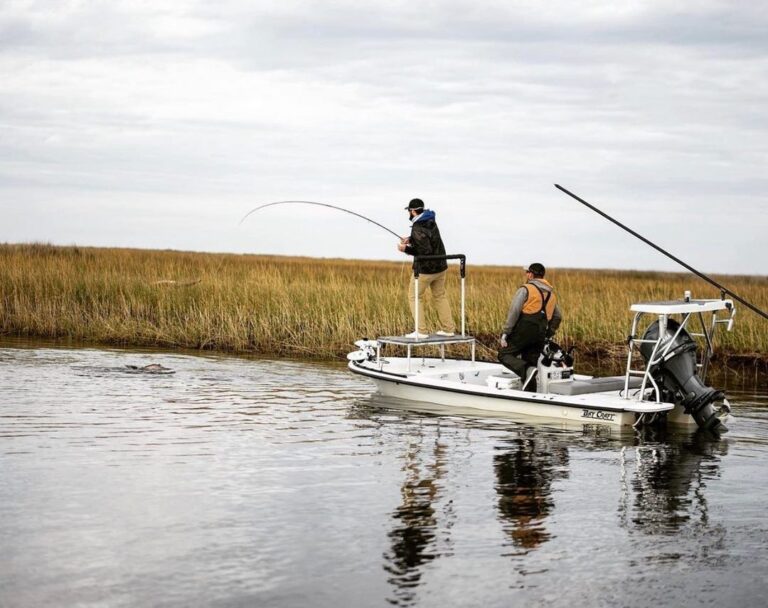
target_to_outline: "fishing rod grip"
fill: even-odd
[[[416,279],[420,275],[419,264],[421,261],[432,260],[443,260],[460,259],[460,274],[461,278],[465,278],[466,274],[466,258],[465,254],[451,254],[447,255],[414,255],[414,276]]]

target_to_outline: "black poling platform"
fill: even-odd
[[[548,392],[561,395],[577,395],[593,393],[620,391],[624,391],[625,381],[625,376],[614,376],[612,377],[601,377],[583,380],[576,380],[565,382],[550,382],[548,385]],[[629,384],[630,389],[640,388],[643,379],[639,377],[631,377]]]

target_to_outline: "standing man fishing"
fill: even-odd
[[[416,319],[415,300],[415,280],[412,274],[409,290],[409,307],[419,330],[406,335],[406,337],[419,339],[428,337],[424,316],[424,293],[430,287],[436,307],[441,328],[436,334],[445,337],[454,335],[455,327],[445,289],[445,282],[447,271],[447,260],[425,260],[419,262],[418,303],[418,319]],[[423,200],[416,198],[411,200],[406,208],[412,225],[410,237],[402,238],[397,250],[413,256],[432,255],[445,255],[446,251],[435,219],[435,212],[424,208]],[[417,263],[414,259],[414,270]]]
[[[522,379],[524,388],[537,369],[538,358],[544,346],[546,339],[554,335],[560,324],[562,317],[552,285],[544,279],[545,267],[539,263],[533,263],[525,271],[526,283],[519,288],[514,295],[500,341],[498,360]]]

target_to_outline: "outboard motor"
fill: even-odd
[[[674,396],[675,401],[679,400],[686,413],[691,414],[700,428],[719,433],[728,430],[718,417],[714,402],[725,398],[724,393],[705,385],[697,374],[696,343],[690,335],[683,329],[675,336],[680,326],[674,319],[668,319],[666,333],[657,350],[657,355],[666,351],[666,356],[654,365],[650,365],[650,360],[655,344],[659,337],[659,321],[652,323],[647,329],[642,339],[653,341],[640,344],[640,350],[645,360],[646,365],[662,391],[667,390]],[[674,341],[670,346],[670,342],[674,337]]]

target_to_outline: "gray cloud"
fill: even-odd
[[[103,3],[9,3],[0,8],[0,68],[5,90],[0,103],[0,205],[7,220],[0,225],[0,240],[26,240],[397,259],[389,244],[371,247],[364,230],[336,217],[317,217],[327,225],[327,239],[299,238],[286,243],[284,217],[277,213],[243,232],[233,232],[237,218],[260,201],[306,197],[353,206],[387,224],[401,222],[400,203],[417,193],[438,209],[444,231],[478,263],[504,263],[515,251],[532,251],[546,234],[546,255],[552,265],[672,268],[654,252],[643,251],[598,218],[573,207],[551,184],[556,181],[605,207],[647,235],[681,247],[707,270],[765,274],[765,168],[768,152],[767,9],[722,2],[670,3],[541,3],[397,2],[373,6],[350,2],[227,2]],[[79,218],[73,223],[27,212],[37,206],[64,207]]]

